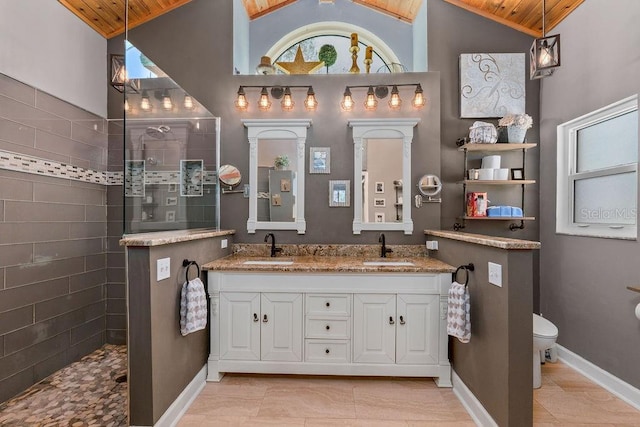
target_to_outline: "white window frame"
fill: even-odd
[[[575,222],[574,217],[574,184],[576,180],[597,177],[609,176],[632,172],[634,173],[637,181],[638,175],[637,170],[638,162],[584,172],[577,173],[577,138],[579,130],[614,118],[638,110],[638,94],[632,96],[557,126],[557,166],[556,217],[556,233],[580,236],[637,240],[637,217],[635,224],[615,225],[610,224]],[[636,201],[635,212],[637,212],[638,194],[636,194]]]

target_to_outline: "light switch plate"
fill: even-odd
[[[497,286],[502,287],[502,265],[491,262],[488,262],[488,276],[489,283]]]
[[[159,281],[167,279],[170,277],[170,258],[165,258],[161,259],[157,259],[157,281]]]

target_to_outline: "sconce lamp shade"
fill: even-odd
[[[164,90],[162,96],[162,108],[167,111],[168,111],[172,110],[173,106],[172,100],[169,94],[168,90]]]
[[[350,89],[347,87],[344,93],[343,97],[343,101],[341,102],[341,106],[344,111],[350,111],[352,110],[354,105],[354,101],[353,101]]]
[[[309,87],[308,91],[307,92],[307,96],[304,102],[305,107],[307,111],[315,111],[317,108],[318,103],[316,97],[315,99],[315,94],[312,87]]]
[[[423,89],[422,89],[420,84],[418,84],[415,90],[414,99],[413,97],[412,103],[413,107],[417,109],[419,109],[425,106],[426,104],[426,99],[424,96]]]
[[[530,50],[530,79],[538,79],[552,75],[555,69],[560,66],[560,35],[558,34],[535,39]]]
[[[246,98],[244,89],[241,85],[237,93],[237,98],[235,102],[235,107],[240,111],[247,111],[248,106],[248,102]]]
[[[258,106],[261,111],[268,111],[270,108],[272,104],[269,98],[268,92],[266,88],[267,87],[263,87],[261,91],[261,93],[260,98],[258,102]]]
[[[143,111],[149,111],[152,109],[150,99],[147,91],[143,90],[141,97],[140,104],[140,109]]]
[[[289,111],[293,110],[295,103],[292,98],[291,93],[290,87],[286,87],[284,90],[284,94],[281,102],[281,106],[284,111]]]
[[[369,87],[364,105],[366,110],[369,111],[375,111],[377,107],[378,102],[375,95],[375,92],[372,86],[369,86]]]
[[[392,88],[391,95],[390,99],[388,103],[389,107],[393,110],[397,110],[401,108],[402,101],[399,95],[398,87],[395,84]]]

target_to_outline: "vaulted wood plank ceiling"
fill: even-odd
[[[447,2],[535,37],[542,35],[542,0],[435,0]],[[57,0],[107,39],[124,32],[124,8],[125,0]],[[130,29],[192,1],[190,0],[129,0],[130,8],[129,13]],[[413,22],[421,5],[424,0],[349,0],[355,3],[376,10],[407,22]],[[585,0],[546,0],[545,26],[547,33],[551,30]],[[300,0],[241,0],[250,19],[255,19],[299,1]],[[333,3],[338,7],[341,0],[317,0],[323,3]]]

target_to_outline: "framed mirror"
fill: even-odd
[[[362,230],[390,231],[395,230],[402,231],[406,234],[413,234],[413,222],[411,216],[411,185],[411,148],[414,127],[419,123],[420,118],[408,118],[406,119],[358,119],[350,120],[349,125],[352,129],[354,145],[354,209],[353,234],[360,234]]]
[[[311,119],[274,120],[266,119],[251,119],[241,121],[247,129],[250,152],[249,177],[249,217],[247,221],[247,230],[251,235],[258,229],[281,230],[296,230],[300,235],[306,232],[306,223],[304,215],[305,153],[307,130],[311,125]]]

